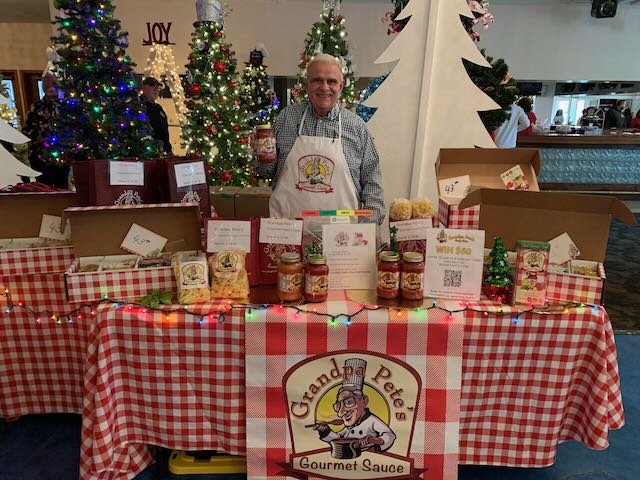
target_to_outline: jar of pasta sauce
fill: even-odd
[[[293,252],[285,252],[280,256],[278,268],[278,295],[281,301],[290,302],[297,301],[302,298],[303,278],[303,266],[301,260],[300,254]]]
[[[401,270],[400,294],[402,298],[410,300],[418,300],[423,298],[424,284],[424,271],[425,267],[424,258],[421,253],[413,252],[405,252],[402,257]]]
[[[386,299],[394,299],[399,297],[400,269],[399,254],[392,251],[382,251],[379,256],[377,272],[377,296]]]
[[[263,164],[268,164],[275,163],[277,159],[276,148],[276,140],[275,135],[270,124],[258,125],[256,128],[256,132],[253,139],[252,146],[258,163]]]
[[[313,303],[326,302],[328,295],[328,280],[329,268],[326,263],[326,257],[319,254],[312,254],[307,256],[307,261],[305,269],[305,277],[304,281],[305,287],[305,292],[304,296],[306,301]]]

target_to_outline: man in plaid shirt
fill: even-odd
[[[277,162],[270,164],[257,164],[257,172],[264,177],[273,179],[273,193],[270,203],[271,215],[281,217],[298,217],[302,210],[372,209],[376,222],[381,223],[384,218],[384,199],[379,158],[373,139],[362,119],[339,104],[338,100],[344,86],[344,79],[339,61],[330,55],[320,53],[308,64],[305,85],[309,100],[285,107],[275,121],[274,127],[277,143]]]

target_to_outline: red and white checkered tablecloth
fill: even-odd
[[[6,275],[10,276],[48,272],[64,272],[74,259],[73,247],[69,246],[59,246],[57,247],[29,248],[5,250],[0,251],[0,275]]]
[[[409,457],[413,463],[410,471],[405,467],[403,478],[420,478],[426,468],[425,478],[457,479],[458,425],[463,329],[462,314],[455,321],[440,310],[392,312],[385,310],[363,312],[353,317],[350,326],[342,320],[333,325],[325,318],[310,314],[295,315],[293,310],[256,312],[246,326],[247,410],[247,475],[251,480],[301,478],[298,468],[309,467],[315,459],[336,464],[335,470],[310,467],[312,472],[307,478],[393,478],[399,475],[376,473],[364,463],[368,461],[373,465],[397,465]],[[384,418],[384,411],[390,415],[384,422],[397,435],[390,449],[375,453],[364,452],[358,459],[344,460],[329,454],[330,445],[318,438],[318,433],[304,426],[324,418],[319,412],[336,400],[338,388],[346,383],[347,375],[320,381],[322,373],[328,375],[331,368],[341,368],[354,359],[367,361],[364,385],[376,388],[362,391],[368,396],[371,413]],[[319,312],[354,314],[360,306],[344,299],[344,292],[332,292],[329,302],[316,307]],[[412,396],[410,376],[393,361],[404,362],[420,380]],[[375,380],[382,368],[388,369],[388,383]],[[294,402],[308,402],[309,413],[301,419],[303,407],[294,407]],[[398,414],[415,411],[415,418],[398,419]],[[348,463],[358,471],[351,474],[342,471]],[[354,429],[366,428],[364,422]]]
[[[60,323],[50,318],[54,314],[58,317],[77,309],[65,300],[64,274],[19,275],[4,278],[5,286],[9,289],[14,307],[11,311],[0,310],[0,409],[0,417],[9,418],[29,414],[60,413],[81,413],[84,370],[89,324],[89,319],[73,316],[70,324],[67,318],[62,318]],[[22,302],[31,309],[40,314],[40,323],[36,323],[37,317],[17,305]]]
[[[144,313],[139,309],[116,308],[104,305],[98,309],[96,320],[90,329],[85,379],[80,470],[80,479],[131,479],[154,460],[148,444],[188,450],[216,450],[233,454],[243,454],[245,449],[244,334],[244,310],[235,310],[227,314],[223,324],[207,318],[201,325],[200,318],[183,312],[171,313],[168,319],[162,313]],[[219,304],[191,305],[190,310],[206,313],[217,312]]]
[[[466,325],[465,329],[460,432],[460,463],[528,467],[543,467],[555,463],[557,445],[566,440],[577,440],[592,449],[605,449],[608,445],[608,430],[623,427],[624,418],[614,337],[610,322],[604,309],[586,307],[559,314],[522,314],[514,324],[514,315],[500,316],[475,312],[465,312]],[[486,301],[481,307],[496,310],[500,308]],[[512,308],[504,306],[504,312],[514,312]]]

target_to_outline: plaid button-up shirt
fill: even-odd
[[[325,117],[319,117],[313,112],[313,108],[307,100],[303,102],[286,107],[275,120],[273,128],[277,141],[277,162],[273,164],[257,164],[257,172],[264,177],[273,178],[272,189],[276,187],[283,170],[285,162],[297,138],[301,120],[305,109],[309,107],[301,135],[326,137],[338,140],[338,113],[342,112],[342,148],[353,180],[361,209],[373,209],[377,223],[381,223],[385,216],[384,198],[379,158],[373,139],[361,117],[337,104]]]

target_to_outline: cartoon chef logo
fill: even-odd
[[[308,155],[298,159],[298,181],[296,185],[296,189],[317,193],[327,193],[334,192],[331,183],[335,166],[334,162],[326,157],[318,155]]]
[[[415,422],[421,382],[419,374],[410,366],[393,358],[369,352],[343,351],[319,356],[304,360],[290,369],[283,380],[287,402],[289,425],[292,441],[292,452],[285,474],[294,473],[295,479],[310,476],[340,479],[354,478],[363,479],[420,478],[420,472],[413,468],[413,460],[409,454]]]

